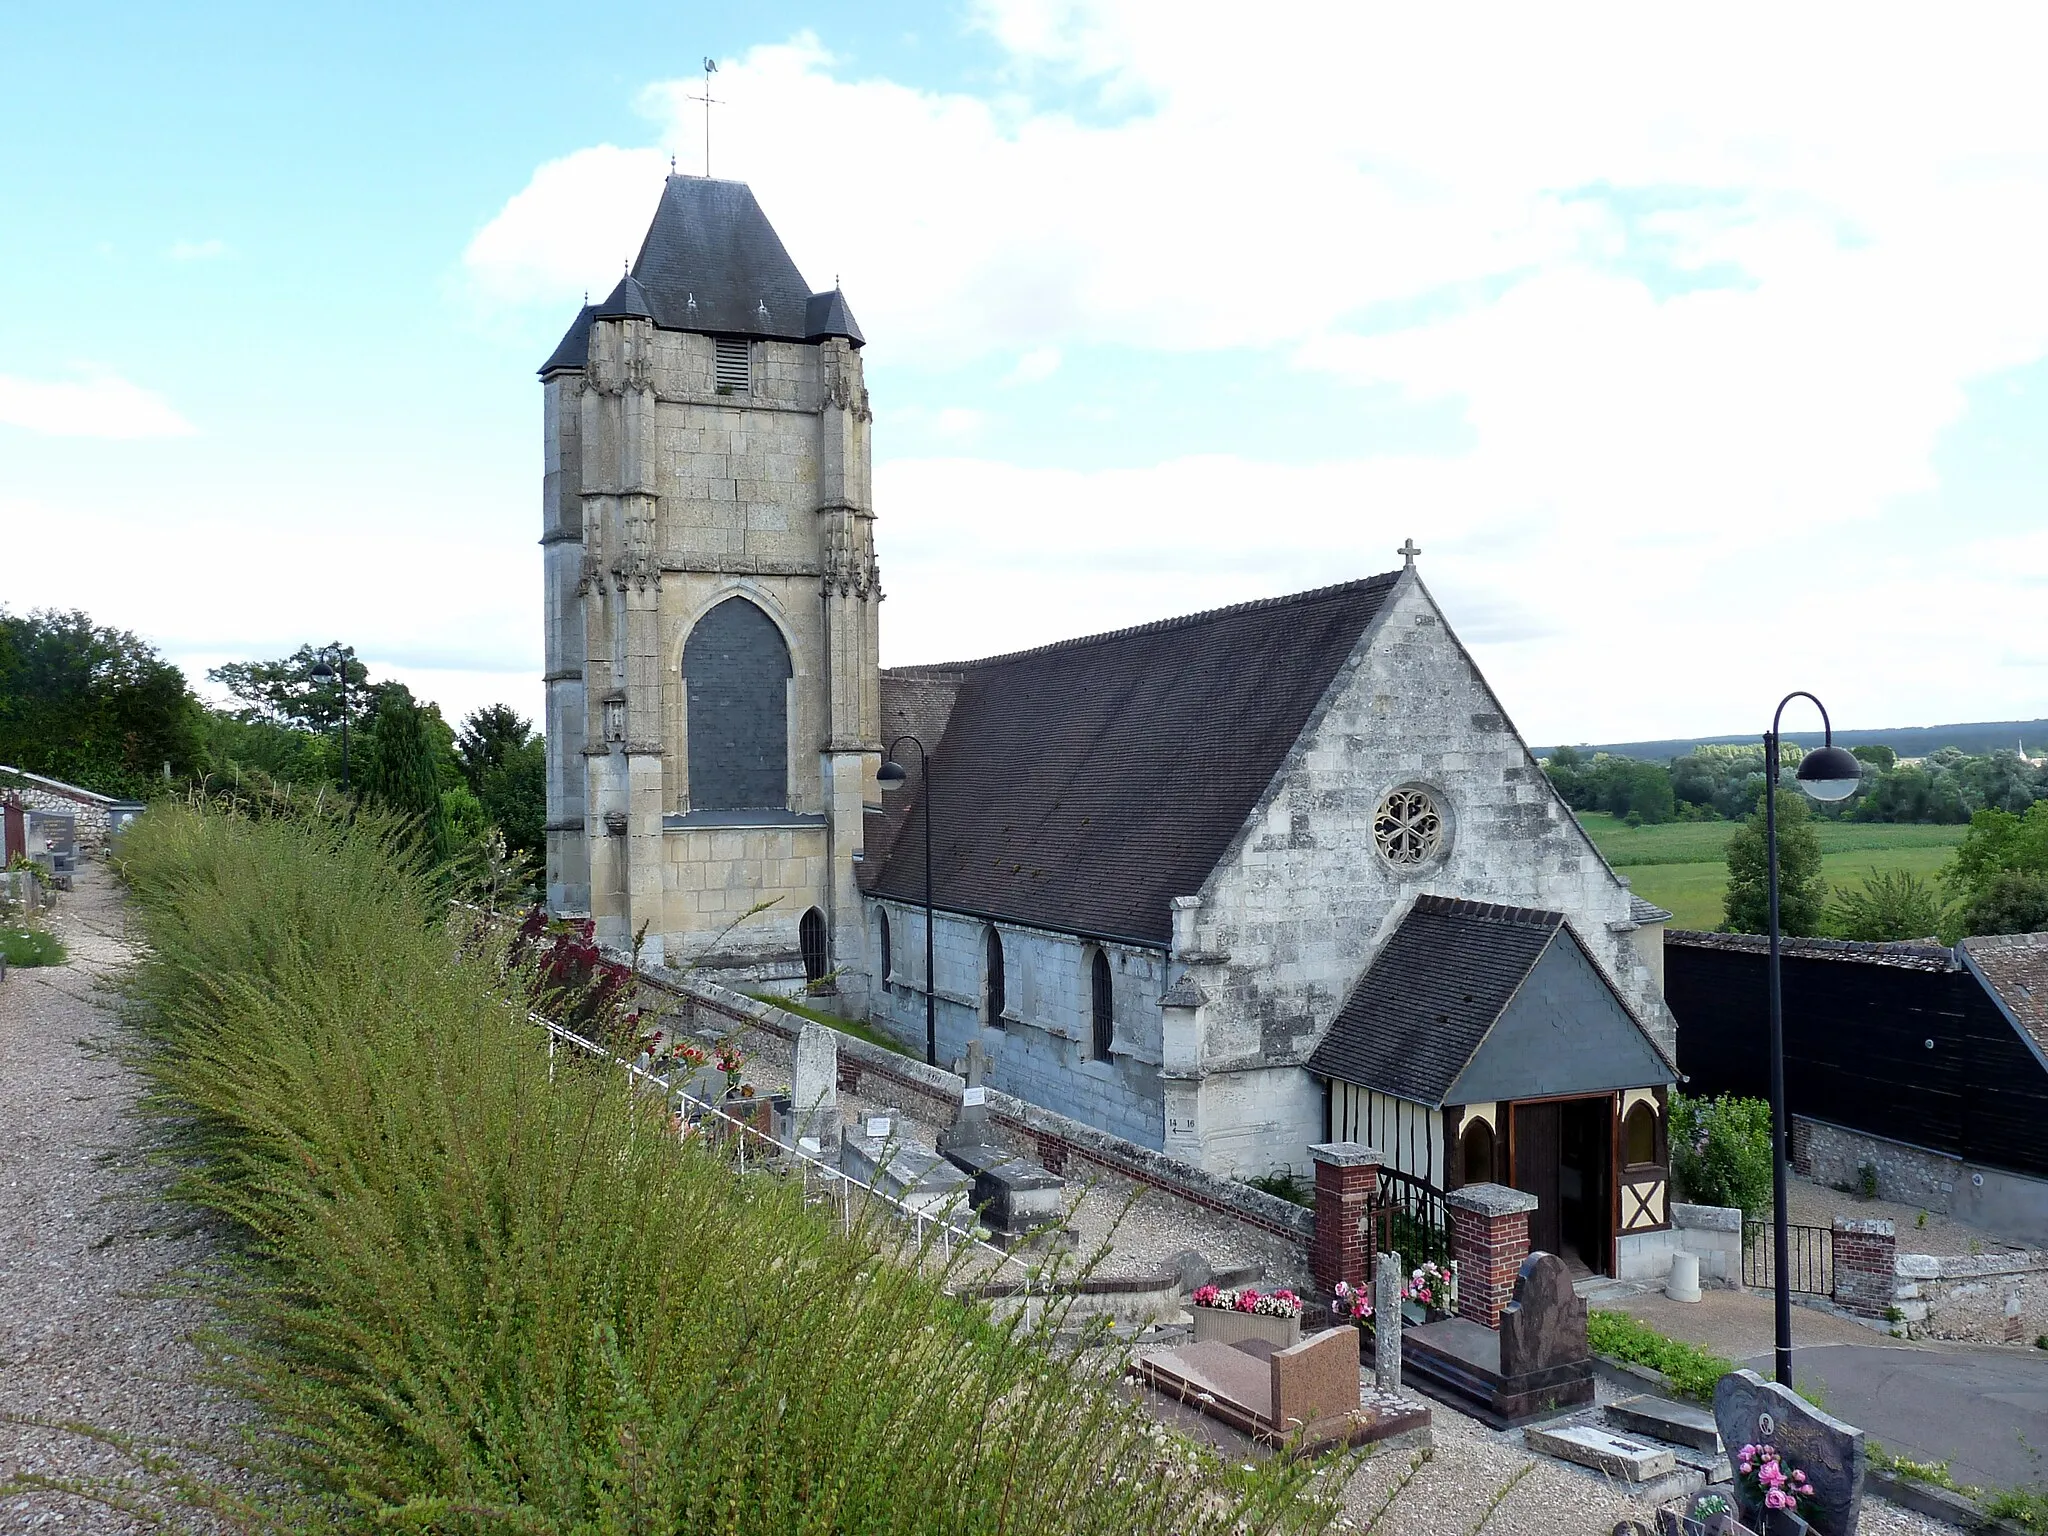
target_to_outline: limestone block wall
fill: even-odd
[[[827,829],[821,825],[779,827],[672,828],[663,833],[662,904],[666,942],[663,949],[669,963],[686,963],[710,951],[726,957],[786,956],[798,950],[798,925],[807,909],[824,906],[829,877]],[[750,917],[743,915],[764,901],[772,904]]]
[[[1800,1172],[1829,1187],[1861,1192],[1865,1167],[1875,1170],[1878,1198],[1949,1215],[2010,1241],[2034,1245],[2048,1245],[2048,1181],[1973,1162],[1951,1155],[1798,1115],[1793,1116],[1793,1161]]]
[[[1162,1147],[1164,1133],[1159,996],[1164,990],[1166,956],[1160,951],[1091,941],[1017,925],[997,924],[1004,947],[1004,1012],[992,1021],[985,1011],[987,922],[940,911],[933,934],[940,1061],[958,1061],[977,1037],[991,1057],[990,1083],[999,1089],[1149,1147]],[[891,933],[889,977],[870,996],[871,1017],[907,1046],[921,1053],[925,1036],[923,908],[870,897],[867,923],[869,963],[879,969],[879,917],[886,913]],[[1092,962],[1098,947],[1110,957],[1115,1027],[1110,1061],[1092,1060]]]
[[[1959,1256],[1898,1253],[1892,1304],[1900,1321],[1897,1330],[1909,1336],[1981,1342],[2030,1344],[2048,1334],[2048,1252],[2028,1251]]]
[[[1616,1277],[1621,1280],[1660,1281],[1669,1275],[1671,1255],[1683,1251],[1698,1256],[1701,1284],[1742,1289],[1742,1213],[1738,1208],[1701,1206],[1674,1201],[1669,1226],[1656,1231],[1624,1233],[1616,1239]]]
[[[1337,678],[1293,753],[1200,894],[1193,951],[1222,958],[1194,969],[1209,998],[1201,1053],[1206,1067],[1300,1061],[1334,1015],[1413,896],[1424,892],[1563,911],[1604,969],[1669,1050],[1676,1028],[1630,936],[1629,895],[1558,797],[1419,580],[1402,581]],[[1375,813],[1388,790],[1410,784],[1428,788],[1448,818],[1448,848],[1436,861],[1399,871],[1381,858],[1372,836]]]

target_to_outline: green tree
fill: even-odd
[[[1852,755],[1864,763],[1870,764],[1885,772],[1895,767],[1898,759],[1896,751],[1891,747],[1881,744],[1867,744],[1849,749]]]
[[[82,611],[39,610],[17,616],[0,607],[0,761],[105,793],[140,796],[161,785],[165,764],[176,777],[190,774],[202,761],[201,710],[180,670],[131,632],[98,626]]]
[[[334,642],[319,648],[304,643],[288,657],[268,661],[232,662],[209,670],[208,678],[224,687],[242,704],[237,716],[246,722],[266,722],[323,733],[339,730],[342,718],[344,693],[341,677],[314,678],[313,669],[338,653],[346,670],[348,717],[353,730],[373,713],[380,685],[371,684],[367,667],[356,658],[352,648]]]
[[[2022,816],[2003,809],[1981,809],[1971,818],[1970,829],[1943,873],[1943,880],[1958,902],[1945,937],[2048,930],[2048,800],[2036,800]]]
[[[1890,942],[1935,936],[1942,930],[1944,902],[1932,883],[1905,871],[1880,871],[1873,868],[1859,887],[1837,886],[1826,919],[1826,929],[1832,937],[1871,942]]]
[[[1771,1114],[1768,1102],[1725,1095],[1709,1100],[1673,1093],[1670,1104],[1670,1147],[1674,1173],[1688,1201],[1701,1204],[1739,1207],[1748,1215],[1758,1215],[1772,1197],[1773,1181]]]
[[[1777,797],[1780,909],[1780,929],[1786,935],[1811,936],[1821,933],[1828,893],[1821,869],[1822,851],[1806,797],[1800,791],[1780,785]],[[1768,923],[1766,812],[1761,796],[1756,809],[1727,842],[1728,883],[1724,900],[1724,931],[1765,933]]]
[[[436,861],[446,860],[453,851],[453,840],[444,807],[427,712],[402,684],[388,684],[380,691],[362,779],[364,790],[399,813],[417,819],[423,843]]]
[[[539,862],[545,858],[546,778],[545,738],[536,736],[507,751],[499,763],[484,772],[479,795],[490,818],[504,835],[508,849]]]
[[[508,753],[524,745],[532,735],[531,724],[507,705],[497,704],[474,710],[464,720],[455,738],[455,751],[465,778],[471,788],[480,794],[487,774],[503,764]]]
[[[2048,932],[2048,873],[2033,871],[2000,871],[1992,875],[1961,904],[1943,936],[1957,938],[1971,935]]]

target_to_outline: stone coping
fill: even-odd
[[[1914,1280],[1938,1280],[1983,1278],[2048,1270],[2048,1251],[2030,1250],[2025,1252],[1963,1256],[1943,1256],[1913,1253],[1900,1253],[1895,1256],[1894,1273],[1900,1278]]]
[[[1858,1219],[1837,1216],[1832,1219],[1832,1231],[1839,1235],[1864,1235],[1876,1237],[1896,1237],[1896,1226],[1892,1220],[1879,1218]]]
[[[1502,1216],[1536,1211],[1540,1202],[1536,1196],[1499,1184],[1482,1183],[1464,1186],[1443,1196],[1446,1206],[1488,1216]]]
[[[1673,1225],[1680,1228],[1741,1233],[1743,1226],[1743,1214],[1740,1208],[1712,1206],[1673,1202],[1670,1208]]]
[[[1377,1167],[1384,1164],[1385,1156],[1377,1150],[1356,1142],[1340,1142],[1313,1145],[1308,1148],[1311,1157],[1318,1163],[1340,1168]]]

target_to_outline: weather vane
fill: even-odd
[[[713,58],[706,56],[703,60],[705,84],[702,96],[689,96],[685,99],[703,102],[705,114],[704,146],[705,150],[705,177],[709,179],[711,172],[711,107],[715,104],[723,104],[711,96],[711,76],[717,72],[718,66]]]

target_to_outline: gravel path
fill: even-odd
[[[103,865],[85,865],[50,922],[71,955],[66,966],[9,970],[0,987],[0,1482],[21,1473],[69,1479],[133,1478],[132,1462],[105,1443],[75,1433],[23,1424],[7,1415],[83,1424],[156,1443],[219,1444],[231,1437],[240,1410],[194,1381],[201,1362],[187,1336],[206,1319],[200,1303],[154,1297],[151,1288],[206,1257],[210,1247],[194,1221],[148,1201],[154,1175],[134,1165],[140,1132],[124,1113],[137,1098],[140,1083],[111,1053],[119,1029],[100,984],[130,958],[120,896]],[[129,1533],[153,1528],[137,1518],[73,1497],[38,1493],[0,1499],[0,1530]]]

